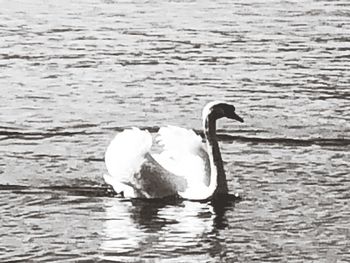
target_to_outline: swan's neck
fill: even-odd
[[[220,194],[224,194],[228,193],[228,190],[226,178],[218,142],[217,143],[216,130],[216,119],[208,115],[204,120],[204,131],[206,139],[207,148],[210,161],[211,172],[210,177],[210,182],[209,187],[213,189],[213,195]]]

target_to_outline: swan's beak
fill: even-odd
[[[234,119],[238,121],[243,123],[245,121],[243,119],[234,112],[229,116],[230,119]]]

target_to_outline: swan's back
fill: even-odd
[[[173,173],[185,177],[189,184],[189,187],[194,186],[198,186],[203,183],[209,186],[210,167],[207,153],[203,147],[202,138],[196,134],[193,130],[186,129],[174,126],[167,126],[161,128],[158,133],[157,142],[163,147],[163,151],[160,155],[155,155],[157,161],[165,168]]]
[[[170,126],[163,127],[159,130],[157,140],[158,143],[163,146],[164,151],[168,151],[174,153],[185,153],[187,152],[193,154],[197,154],[202,147],[202,140],[200,136],[199,136],[192,130],[187,129],[169,125]]]
[[[160,128],[158,135],[158,143],[162,146],[164,151],[160,154],[153,157],[166,169],[174,174],[175,174],[186,179],[187,187],[184,191],[179,192],[180,196],[187,199],[198,200],[205,199],[211,194],[208,193],[210,181],[210,172],[211,172],[208,154],[203,147],[202,138],[196,134],[193,130],[186,129],[174,126],[168,126]]]

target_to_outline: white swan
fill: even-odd
[[[179,196],[186,199],[197,200],[203,200],[211,198],[219,194],[227,194],[228,190],[224,168],[216,136],[216,120],[225,117],[243,122],[242,118],[235,113],[235,106],[223,102],[215,101],[207,104],[203,110],[203,126],[206,143],[206,151],[200,136],[196,135],[194,131],[173,126],[161,127],[155,140],[156,145],[162,146],[163,150],[160,154],[150,154],[153,141],[151,134],[147,131],[142,131],[137,128],[129,129],[117,134],[108,147],[105,154],[105,162],[109,174],[103,176],[105,181],[113,187],[116,192],[130,198],[162,198],[170,196]]]

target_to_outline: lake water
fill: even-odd
[[[190,0],[140,1],[87,0],[83,1],[1,1],[0,21],[0,262],[350,262],[350,17],[350,4],[348,0],[279,1],[237,0],[194,1]],[[239,193],[241,201],[223,201],[218,204],[171,200],[151,202],[113,198],[101,178],[106,171],[103,160],[106,147],[115,134],[126,127],[137,126],[155,131],[162,125],[171,124],[201,130],[201,107],[210,100],[225,100],[233,104],[246,123],[220,121],[219,126],[220,142],[231,194]]]

